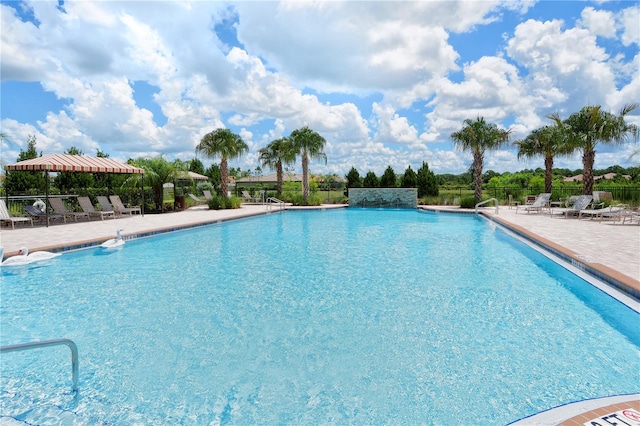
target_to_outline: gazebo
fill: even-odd
[[[137,167],[108,158],[82,155],[58,154],[50,154],[39,157],[4,166],[6,171],[40,171],[46,173],[46,198],[48,206],[49,190],[49,172],[103,173],[124,174],[141,174],[143,180],[144,176],[144,169]],[[144,206],[144,179],[142,186],[142,203]],[[49,212],[47,207],[46,211],[47,227],[49,224]],[[144,214],[144,208],[141,213]]]

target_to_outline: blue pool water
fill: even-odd
[[[31,424],[387,424],[504,424],[554,406],[582,399],[640,391],[640,315],[600,291],[482,219],[473,216],[402,211],[340,209],[335,211],[278,213],[128,242],[123,249],[107,254],[98,248],[64,254],[53,265],[2,276],[1,345],[68,337],[77,343],[80,354],[80,391],[75,399],[71,391],[70,354],[65,346],[2,355],[1,414]]]

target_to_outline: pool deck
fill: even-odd
[[[640,292],[640,226],[625,224],[568,218],[551,217],[549,213],[526,213],[501,206],[496,214],[495,208],[481,208],[481,213],[523,237],[541,245],[593,275],[610,278],[637,296]],[[27,247],[31,252],[40,250],[61,251],[93,246],[114,237],[119,228],[123,229],[122,234],[125,239],[135,236],[144,236],[259,215],[278,212],[278,208],[256,205],[245,204],[238,210],[209,210],[203,206],[191,208],[180,212],[126,216],[116,219],[69,221],[65,224],[55,223],[48,227],[41,225],[30,226],[18,225],[13,229],[4,225],[0,232],[0,246],[4,248],[4,257],[15,255],[21,247]],[[582,423],[569,421],[575,416],[598,420],[600,416],[618,412],[619,407],[606,400],[592,400],[590,404],[567,405],[515,423],[519,425],[530,424],[546,425],[557,424],[573,425]],[[449,212],[474,213],[453,207],[419,206],[423,209],[443,214]],[[632,395],[628,407],[633,411],[640,412],[640,395]],[[315,208],[325,209],[347,207],[343,205],[326,205]]]

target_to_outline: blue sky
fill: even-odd
[[[436,173],[462,173],[468,169],[472,155],[454,149],[449,134],[460,129],[465,119],[480,116],[504,128],[512,128],[513,140],[524,138],[529,132],[550,122],[545,117],[554,111],[565,117],[588,104],[602,105],[606,111],[618,112],[624,104],[640,102],[640,7],[638,1],[485,1],[446,1],[398,2],[370,1],[203,2],[139,1],[0,1],[1,49],[0,125],[4,138],[0,153],[3,164],[15,162],[29,135],[36,135],[38,150],[47,153],[63,152],[73,146],[93,156],[98,149],[119,160],[162,155],[169,160],[194,158],[194,149],[203,135],[219,127],[229,127],[249,144],[249,153],[229,165],[254,170],[259,164],[257,150],[307,124],[326,138],[327,163],[312,163],[311,173],[345,175],[352,166],[364,174],[371,170],[379,175],[390,165],[400,174],[410,165],[416,170],[425,160]],[[543,159],[521,161],[511,146],[485,155],[485,169],[501,172],[543,167]],[[630,158],[636,145],[599,146],[595,168],[639,165],[639,157]],[[556,167],[581,168],[580,155],[556,159]],[[640,124],[640,111],[635,111],[628,121]],[[206,165],[217,160],[201,158]]]

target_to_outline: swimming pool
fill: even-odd
[[[350,423],[503,424],[557,405],[581,399],[639,391],[639,315],[481,218],[464,215],[357,209],[278,213],[128,242],[123,249],[107,254],[98,248],[65,254],[53,265],[31,270],[27,274],[2,276],[1,345],[63,337],[75,340],[80,352],[80,392],[76,401],[71,393],[69,350],[61,347],[2,355],[1,415],[32,423],[59,423],[59,418],[78,424],[201,424]]]

